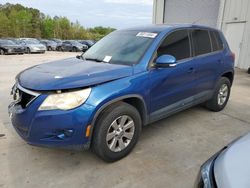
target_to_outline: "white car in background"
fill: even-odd
[[[22,43],[24,43],[27,49],[26,48],[27,53],[45,53],[46,49],[47,51],[46,46],[36,39],[32,38],[21,38],[20,41],[21,39]]]

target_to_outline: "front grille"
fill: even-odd
[[[19,89],[20,95],[20,102],[19,102],[22,107],[22,108],[26,108],[29,103],[34,99],[35,99],[35,96],[29,94],[24,92],[23,91]]]
[[[13,97],[13,98],[16,103],[16,104],[20,104],[22,108],[25,108],[40,94],[33,91],[28,90],[22,87],[18,84],[15,84],[12,89],[11,95],[12,93]]]

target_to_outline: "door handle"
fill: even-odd
[[[195,69],[192,67],[188,69],[188,73],[191,73],[195,72]]]

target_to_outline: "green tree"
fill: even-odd
[[[0,37],[21,37],[50,38],[73,39],[93,39],[97,40],[101,38],[111,32],[115,30],[115,29],[108,27],[104,27],[100,26],[92,28],[87,29],[80,25],[79,21],[71,22],[68,18],[59,16],[55,16],[54,18],[45,15],[37,9],[25,7],[19,4],[14,4],[7,3],[3,5],[0,4]]]

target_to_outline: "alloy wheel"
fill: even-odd
[[[217,100],[219,105],[221,106],[226,102],[228,95],[228,85],[226,84],[224,84],[220,87],[218,95],[218,99]]]
[[[106,137],[106,143],[110,150],[114,152],[119,152],[125,149],[130,143],[133,138],[135,130],[135,125],[133,120],[130,116],[124,115],[122,115],[115,119],[111,124],[108,129]]]

